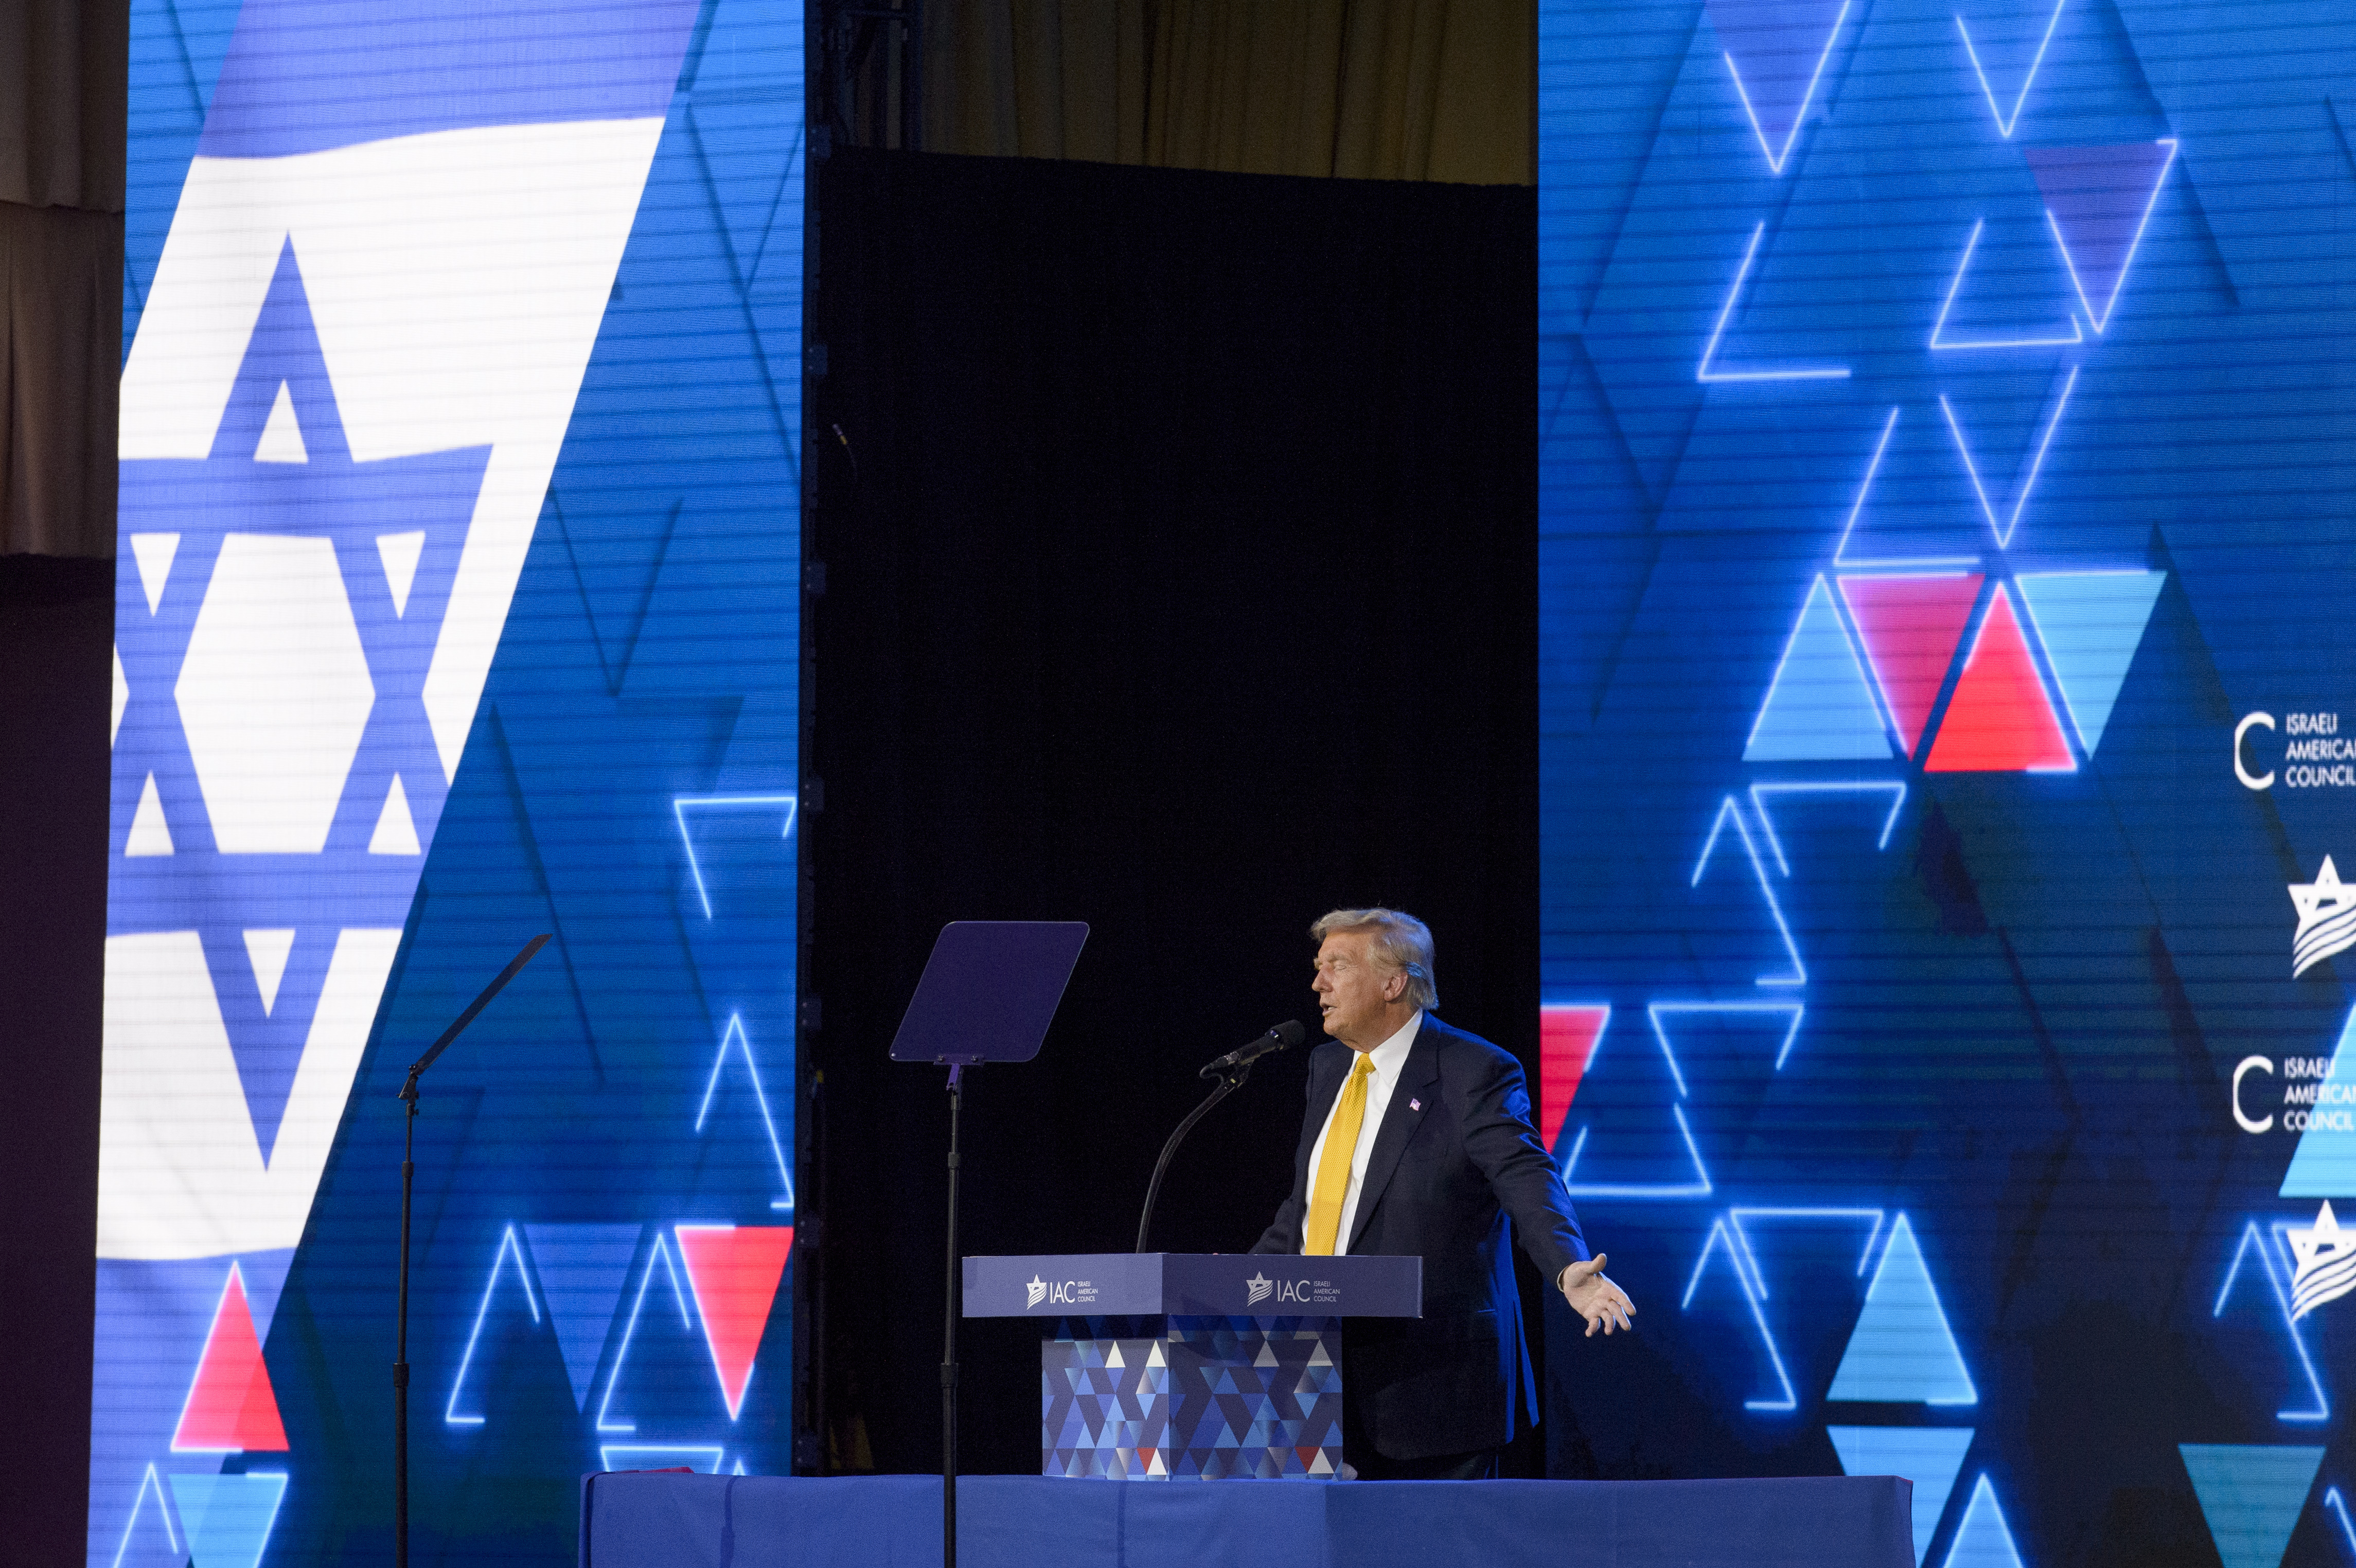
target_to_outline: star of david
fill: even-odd
[[[121,464],[120,535],[131,541],[119,573],[116,636],[127,694],[113,754],[110,934],[198,930],[261,1149],[271,1151],[337,935],[343,928],[402,924],[422,866],[423,853],[370,853],[370,841],[398,779],[420,850],[429,843],[447,791],[421,696],[490,449],[484,446],[364,462],[352,457],[291,241],[283,249],[206,458],[125,461]],[[222,553],[270,549],[273,541],[325,542],[332,556],[372,693],[320,853],[225,852],[218,841],[177,688]],[[169,851],[126,854],[122,825],[133,822],[151,777],[169,838]],[[268,950],[292,931],[274,985],[259,976],[245,933],[264,934]],[[412,560],[404,591],[396,574]]]
[[[2319,1265],[2332,1261],[2350,1246],[2356,1246],[2356,1239],[2342,1232],[2327,1200],[2322,1205],[2314,1225],[2307,1228],[2288,1227],[2286,1232],[2297,1260],[2295,1278],[2308,1275]]]
[[[2344,889],[2330,856],[2326,855],[2314,882],[2307,884],[2287,884],[2287,891],[2300,918],[2296,934],[2303,934],[2318,923],[2345,909],[2356,896],[2356,890]]]

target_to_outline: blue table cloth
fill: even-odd
[[[1460,1562],[1548,1568],[1912,1568],[1910,1482],[1891,1477],[1618,1482],[1106,1483],[1032,1477],[970,1477],[958,1482],[959,1568],[1200,1568],[1221,1563],[1281,1564],[1283,1568],[1430,1568]],[[816,1478],[608,1473],[584,1478],[580,1563],[592,1568],[936,1568],[941,1563],[940,1480],[931,1477]]]

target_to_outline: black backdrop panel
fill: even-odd
[[[812,709],[805,853],[813,891],[807,992],[823,1024],[804,1040],[812,1092],[805,1208],[824,1217],[805,1264],[821,1342],[813,1392],[838,1464],[916,1471],[937,1466],[946,1097],[940,1071],[887,1062],[886,1047],[938,925],[954,918],[1084,919],[1095,931],[1040,1059],[977,1073],[968,1094],[962,1236],[967,1252],[1125,1250],[1160,1142],[1197,1096],[1196,1066],[1285,1018],[1311,1018],[1309,921],[1335,904],[1392,902],[1432,923],[1443,1015],[1537,1061],[1534,197],[1527,188],[1281,179],[1068,163],[841,152],[813,166],[819,234],[810,339],[826,356],[812,387],[810,559],[825,574],[808,617]],[[1281,1200],[1301,1113],[1304,1051],[1273,1059],[1198,1131],[1171,1174],[1153,1239],[1164,1250],[1244,1250]],[[967,1334],[962,1457],[974,1471],[1036,1472],[1036,1329],[984,1320]]]

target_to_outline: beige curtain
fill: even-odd
[[[0,552],[106,558],[114,554],[117,387],[121,351],[128,5],[103,0],[0,0]]]
[[[1534,184],[1535,0],[928,0],[926,9],[926,145],[929,151],[1067,158],[1237,172],[1492,184]]]

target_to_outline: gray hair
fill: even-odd
[[[1335,909],[1317,920],[1309,930],[1312,939],[1320,944],[1335,933],[1365,931],[1370,935],[1370,949],[1383,968],[1407,976],[1406,999],[1426,1010],[1437,1009],[1437,992],[1433,976],[1434,943],[1428,926],[1410,914],[1386,908]]]

